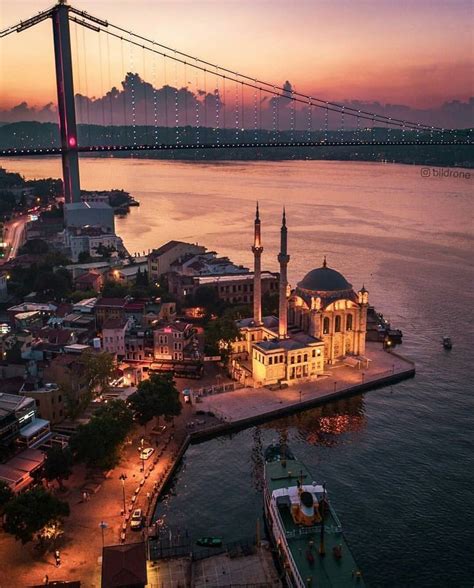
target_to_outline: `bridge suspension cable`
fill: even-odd
[[[84,11],[79,11],[71,6],[70,11],[81,15],[85,19],[89,19],[103,26],[103,31],[125,41],[132,42],[145,49],[165,55],[154,47],[158,47],[166,51],[169,58],[179,61],[193,67],[197,67],[204,71],[215,71],[219,77],[228,79],[231,75],[233,79],[243,80],[247,87],[254,88],[294,101],[324,109],[328,107],[332,110],[339,113],[343,112],[348,116],[363,118],[371,120],[375,117],[377,121],[393,126],[402,126],[415,129],[443,131],[443,128],[392,117],[325,100],[293,90],[288,95],[289,91],[285,88],[265,81],[250,75],[242,74],[230,69],[183,52],[124,28],[109,21],[102,21]],[[109,30],[112,28],[129,36],[129,39],[120,35],[116,35]],[[145,47],[142,42],[149,44],[153,47]],[[133,37],[138,41],[132,41]],[[83,24],[84,20],[78,23]]]

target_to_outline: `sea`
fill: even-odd
[[[473,285],[473,202],[474,174],[468,170],[454,178],[440,174],[438,168],[382,163],[312,161],[206,163],[108,158],[81,158],[81,187],[91,190],[124,188],[141,204],[116,222],[116,229],[130,252],[141,254],[173,238],[197,243],[250,267],[254,210],[259,201],[263,244],[263,269],[276,270],[282,207],[286,207],[289,236],[289,280],[293,286],[327,257],[328,266],[340,271],[357,289],[365,285],[371,302],[403,335],[403,343],[396,351],[416,361],[416,378],[189,447],[168,493],[158,505],[156,516],[162,526],[195,538],[204,535],[221,536],[227,542],[252,538],[262,514],[262,449],[275,440],[287,438],[294,454],[306,464],[316,480],[326,483],[331,500],[341,520],[351,548],[369,587],[470,587],[474,585],[474,486]],[[60,160],[52,159],[6,159],[0,164],[29,178],[61,176]],[[444,351],[441,338],[447,334],[453,340],[453,350]]]

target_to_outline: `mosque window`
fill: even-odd
[[[307,362],[308,360],[308,355],[306,354],[304,354],[304,362]]]
[[[346,325],[346,329],[347,331],[351,331],[353,327],[353,316],[354,315],[350,314],[347,316]]]
[[[273,363],[273,358],[271,357],[269,357],[269,362],[268,360],[269,365],[272,365]]]
[[[340,332],[341,330],[341,318],[339,315],[335,317],[335,332]]]
[[[312,357],[315,357],[316,355],[316,351],[314,348],[312,351]]]
[[[330,322],[328,317],[325,317],[323,321],[323,334],[329,334]]]
[[[302,355],[298,354],[297,359],[297,363],[301,363],[301,356]]]
[[[294,364],[295,357],[293,356],[291,356],[291,364]]]

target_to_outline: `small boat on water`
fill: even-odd
[[[202,538],[197,539],[196,544],[203,547],[221,547],[222,545],[222,539],[218,537],[202,537]]]
[[[450,337],[444,335],[442,343],[444,348],[444,349],[451,350],[452,348],[452,342]]]

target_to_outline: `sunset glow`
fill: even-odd
[[[298,91],[333,100],[356,100],[407,105],[417,109],[434,108],[453,100],[468,101],[472,92],[472,39],[470,35],[471,6],[469,1],[404,3],[390,1],[357,3],[340,0],[333,2],[249,2],[180,1],[161,3],[157,20],[156,3],[147,0],[114,2],[94,0],[75,0],[76,7],[201,58],[280,84],[288,79]],[[71,31],[75,64],[75,92],[99,98],[113,85],[119,88],[126,72],[132,70],[151,83],[154,74],[158,87],[165,83],[200,88],[203,80],[195,80],[195,72],[178,73],[177,80],[172,68],[166,73],[138,50],[120,49],[119,43],[72,24]],[[47,21],[17,36],[13,35],[3,40],[0,67],[2,90],[0,108],[6,111],[24,102],[39,109],[56,102],[51,24]],[[6,27],[49,7],[49,0],[26,0],[19,3],[2,3],[2,26]],[[92,67],[101,59],[102,67]]]

